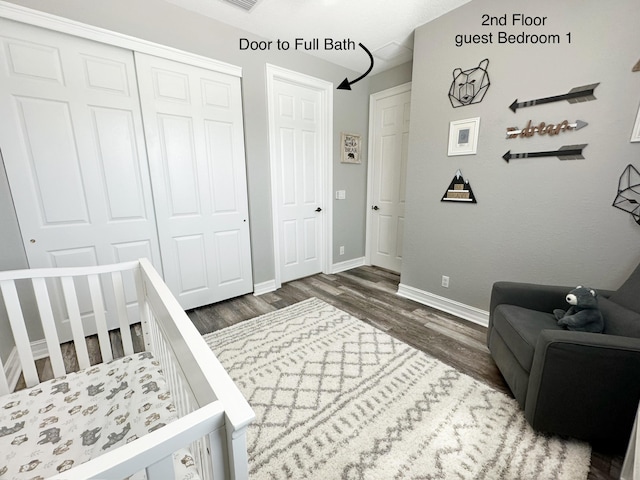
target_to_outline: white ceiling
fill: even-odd
[[[470,1],[465,0],[259,0],[249,12],[221,0],[165,0],[180,7],[202,14],[256,35],[273,41],[271,48],[276,49],[276,40],[290,41],[290,51],[295,50],[295,38],[301,38],[308,42],[315,38],[319,39],[319,49],[308,53],[358,72],[365,72],[370,64],[369,56],[357,45],[361,42],[374,56],[374,74],[412,59],[413,35],[415,28],[436,18]],[[356,49],[327,51],[324,47],[325,38],[330,38],[343,44],[346,39],[352,40]]]

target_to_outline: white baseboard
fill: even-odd
[[[365,257],[361,257],[353,259],[333,264],[331,268],[331,274],[339,273],[345,271],[362,266],[366,265]]]
[[[256,296],[262,295],[273,291],[277,290],[276,283],[275,279],[260,283],[254,285],[254,290],[253,295]]]
[[[480,325],[487,327],[489,319],[489,312],[443,297],[406,285],[400,283],[397,294],[398,295],[451,314]]]

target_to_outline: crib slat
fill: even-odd
[[[10,393],[11,393],[9,387],[7,378],[5,372],[4,366],[2,361],[0,357],[0,396],[6,395]]]
[[[78,362],[80,369],[84,369],[89,367],[90,363],[81,316],[79,309],[78,301],[73,278],[71,277],[61,277],[62,287],[68,314]]]
[[[55,377],[63,376],[66,372],[65,368],[54,318],[51,306],[50,298],[46,284],[45,278],[33,278],[32,283],[44,333],[53,372]]]
[[[121,271],[112,272],[112,279],[116,304],[116,308],[119,321],[120,330],[124,352],[125,356],[133,354],[134,352],[126,306],[126,301],[124,291],[123,281]]]
[[[170,456],[165,457],[159,461],[151,465],[146,468],[147,480],[174,480],[176,477],[174,469],[174,465],[173,456],[169,455]]]
[[[141,269],[137,268],[134,273],[139,315],[141,323],[141,327],[143,339],[143,343],[145,347],[145,350],[151,350],[150,326],[151,316],[150,308],[146,298],[145,292],[144,281],[143,281]]]
[[[20,302],[14,281],[9,280],[0,282],[0,286],[11,326],[26,385],[29,387],[39,384],[38,376],[29,339],[25,325],[24,317],[20,306]]]
[[[113,360],[113,356],[106,318],[104,308],[104,304],[101,287],[100,279],[98,275],[88,275],[87,277],[92,304],[99,342],[102,359],[103,362],[108,362]]]

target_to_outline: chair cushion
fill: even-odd
[[[616,335],[630,337],[640,338],[640,313],[637,313],[606,298],[602,297],[598,297],[598,302],[599,308],[604,318],[605,327],[603,333],[611,335]]]
[[[640,313],[640,264],[620,288],[610,296],[610,300],[615,303],[638,313]]]
[[[502,304],[494,310],[493,324],[524,370],[530,372],[537,340],[540,332],[545,329],[561,330],[553,314],[524,308],[518,306]]]

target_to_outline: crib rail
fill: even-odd
[[[134,343],[130,333],[129,314],[133,311],[140,320],[145,350],[151,350],[161,363],[180,419],[127,445],[69,470],[61,478],[121,478],[146,468],[149,480],[171,478],[171,456],[174,451],[189,445],[203,479],[248,478],[246,429],[256,415],[148,260],[143,260],[108,266],[24,270],[0,273],[0,291],[10,323],[22,372],[27,386],[34,386],[40,382],[16,282],[26,282],[32,290],[54,376],[66,375],[58,328],[60,312],[52,310],[52,295],[62,297],[66,319],[70,325],[79,368],[86,368],[92,365],[86,342],[88,324],[96,331],[102,361],[110,361],[116,356],[110,337],[105,309],[117,312],[124,356],[134,353]],[[0,394],[9,393],[12,386],[0,361]],[[80,303],[92,310],[89,323],[81,314]],[[51,286],[57,281],[58,291],[52,293]],[[78,285],[82,285],[82,292],[78,294]],[[105,302],[105,291],[110,298]]]

